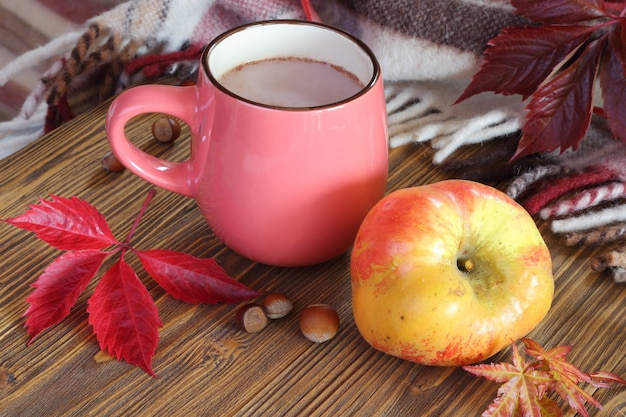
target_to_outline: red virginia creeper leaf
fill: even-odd
[[[39,238],[52,246],[62,250],[79,250],[100,249],[118,243],[101,213],[88,203],[76,197],[67,198],[51,195],[51,200],[41,199],[39,204],[30,205],[30,209],[23,214],[6,220],[10,224],[23,229],[34,232]]]
[[[551,80],[540,87],[533,95],[527,107],[528,112],[518,147],[512,159],[538,152],[549,152],[558,149],[562,152],[571,147],[575,150],[587,131],[592,116],[593,83],[606,38],[601,38],[588,44],[578,59],[569,67],[558,74]]]
[[[29,344],[44,330],[62,321],[69,313],[72,306],[94,276],[109,253],[95,250],[67,252],[57,258],[46,268],[44,272],[32,286],[36,289],[25,299],[30,304],[24,315],[27,319],[26,324],[30,337]]]
[[[614,137],[626,142],[626,106],[623,104],[626,103],[626,41],[625,37],[626,29],[622,20],[622,24],[615,28],[609,39],[611,47],[606,50],[603,57],[600,73],[600,81],[602,89],[603,103],[603,107],[608,123],[610,130]]]
[[[601,18],[607,15],[603,0],[543,0],[539,1],[535,0],[511,0],[511,4],[516,8],[516,13],[524,16],[537,23],[557,24],[579,22]]]
[[[523,27],[506,28],[495,38],[488,43],[483,64],[457,102],[481,92],[488,91],[504,94],[521,94],[524,98],[533,97],[527,108],[528,113],[517,152],[512,159],[532,153],[550,152],[558,149],[562,152],[571,147],[575,149],[588,130],[592,106],[589,98],[597,75],[603,87],[604,111],[613,135],[626,142],[626,110],[620,104],[626,101],[626,7],[625,1],[597,0],[511,0],[516,13],[529,19],[534,24]],[[597,70],[600,56],[603,62],[599,76]],[[624,68],[618,72],[618,62]]]
[[[626,72],[626,16],[618,19],[616,25],[611,31],[609,36],[609,40],[612,52],[617,55],[625,72]]]
[[[152,369],[152,361],[159,339],[158,329],[162,326],[156,306],[150,295],[132,268],[121,257],[102,277],[88,303],[89,322],[93,327],[101,349],[118,359],[122,359],[141,368],[149,374],[156,377]]]
[[[194,304],[203,303],[236,303],[257,297],[263,293],[254,290],[228,276],[224,270],[212,258],[198,258],[187,254],[169,250],[134,250],[148,274],[174,298]]]
[[[473,95],[487,91],[508,95],[515,94],[521,94],[525,99],[537,90],[539,86],[553,71],[569,55],[588,39],[594,30],[592,26],[579,25],[581,26],[552,26],[516,27],[503,29],[498,36],[489,42],[490,47],[486,51],[486,57],[480,69],[473,77],[470,83],[458,99],[457,103]]]

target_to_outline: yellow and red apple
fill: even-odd
[[[369,344],[383,352],[421,364],[447,366],[458,366],[482,361],[529,333],[546,315],[551,305],[554,291],[551,256],[534,221],[525,209],[505,194],[495,188],[471,181],[449,180],[428,185],[403,189],[390,193],[370,210],[359,229],[351,256],[351,267],[354,319],[360,333]]]

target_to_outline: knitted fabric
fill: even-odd
[[[597,117],[593,120],[589,131],[577,151],[570,150],[560,155],[542,155],[538,163],[519,175],[510,184],[506,192],[511,196],[521,201],[530,213],[550,222],[552,232],[562,236],[565,245],[603,245],[606,249],[591,265],[596,269],[612,269],[615,280],[622,281],[626,278],[626,256],[617,254],[626,253],[626,144],[616,140],[612,137],[605,120]]]

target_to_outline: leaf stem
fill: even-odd
[[[130,241],[144,214],[146,210],[149,203],[156,193],[156,191],[153,187],[148,193],[140,210],[136,217],[136,218],[128,233],[128,234],[124,242],[125,245],[129,245]]]

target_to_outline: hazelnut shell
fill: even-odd
[[[292,311],[293,305],[291,301],[288,297],[281,293],[270,293],[262,300],[261,304],[263,307],[268,318],[272,319],[276,319],[284,317]]]
[[[152,125],[151,130],[154,137],[157,141],[164,143],[168,143],[172,142],[177,139],[180,135],[181,131],[181,127],[179,123],[175,120],[168,117],[161,117],[155,121]]]
[[[239,328],[249,333],[255,333],[263,329],[268,324],[268,319],[262,307],[256,303],[249,303],[238,308],[235,316],[235,320]]]
[[[306,307],[301,313],[299,322],[301,331],[304,336],[311,341],[318,343],[322,343],[331,339],[335,336],[338,331],[340,322],[339,317],[335,309],[331,306],[327,304],[316,304]]]
[[[101,164],[103,168],[110,172],[121,172],[125,170],[125,168],[122,164],[111,151],[107,151],[101,158]]]

